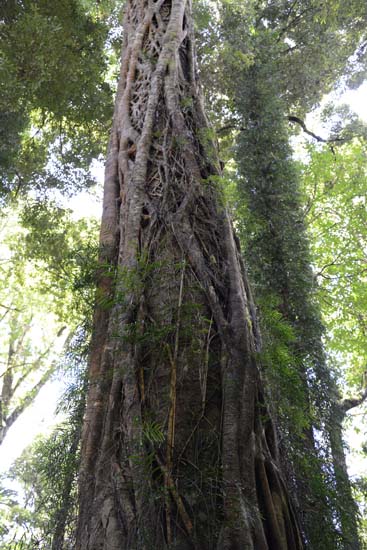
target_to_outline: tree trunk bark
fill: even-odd
[[[255,311],[236,239],[221,196],[219,168],[211,132],[204,113],[196,76],[191,10],[189,0],[129,0],[126,4],[122,65],[106,168],[104,206],[101,234],[101,270],[89,375],[90,385],[83,431],[77,549],[140,550],[146,549],[295,550],[303,547],[294,511],[280,469],[275,431],[266,404],[256,358],[259,342]]]
[[[353,498],[350,481],[347,468],[345,453],[345,444],[343,440],[343,429],[342,425],[346,414],[346,408],[343,409],[339,403],[335,403],[333,407],[333,424],[330,428],[330,439],[335,477],[336,492],[339,498],[338,520],[343,539],[343,548],[346,550],[361,550],[361,545],[358,534],[358,520],[359,512],[358,507]]]

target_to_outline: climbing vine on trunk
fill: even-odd
[[[286,550],[303,548],[298,525],[280,469],[275,430],[268,409],[257,361],[260,342],[252,299],[238,245],[220,191],[220,172],[210,127],[204,114],[196,72],[190,1],[186,0],[128,0],[125,9],[122,65],[106,167],[101,242],[99,290],[89,374],[89,393],[83,431],[79,521],[76,546],[80,549],[135,549],[168,548]]]

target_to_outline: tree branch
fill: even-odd
[[[216,134],[220,134],[230,130],[245,131],[246,129],[245,127],[239,126],[234,123],[231,123],[219,128],[216,128],[215,131]]]
[[[339,402],[339,405],[344,415],[351,409],[357,407],[363,403],[367,398],[367,387],[362,394],[361,396],[357,397],[348,398],[344,399]]]
[[[5,427],[0,437],[0,445],[9,429],[24,411],[34,400],[42,388],[51,377],[55,370],[55,364],[53,364],[45,373],[39,381],[26,395],[21,402],[12,412],[5,420]]]
[[[363,378],[363,384],[364,388],[363,393],[359,396],[357,396],[340,400],[338,404],[340,409],[344,416],[351,409],[357,407],[363,403],[367,398],[367,370],[364,371]]]
[[[3,305],[5,304],[0,303],[0,307],[5,309],[9,311],[15,311],[20,312],[22,311],[14,307]]]
[[[293,115],[288,115],[288,121],[300,125],[304,132],[309,135],[315,139],[319,142],[325,143],[330,145],[331,150],[335,156],[335,152],[332,144],[343,144],[346,140],[345,138],[337,137],[330,139],[325,139],[308,129],[304,121],[298,117]]]

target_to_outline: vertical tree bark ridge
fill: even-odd
[[[84,550],[142,549],[295,550],[303,548],[298,524],[280,471],[275,432],[265,401],[256,357],[259,341],[254,308],[238,245],[218,188],[219,172],[211,131],[207,123],[196,78],[190,1],[186,0],[129,0],[126,4],[122,67],[106,169],[104,209],[101,233],[101,255],[100,302],[96,309],[94,341],[90,361],[90,385],[83,433],[77,549]],[[104,270],[114,268],[114,278]]]

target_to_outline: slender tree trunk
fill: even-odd
[[[320,315],[314,299],[314,280],[296,169],[291,159],[291,151],[286,123],[286,108],[277,79],[272,77],[277,69],[276,60],[268,55],[266,33],[263,46],[251,68],[238,75],[233,84],[233,96],[241,129],[237,151],[239,192],[247,206],[248,217],[242,220],[242,236],[247,245],[246,254],[250,276],[256,284],[257,297],[264,308],[262,312],[265,328],[268,333],[268,350],[267,371],[273,398],[272,407],[278,417],[281,440],[280,451],[287,456],[284,471],[296,497],[296,509],[308,548],[330,550],[337,548],[358,549],[357,508],[352,498],[350,483],[345,465],[341,425],[335,403],[340,399],[333,376],[328,367],[322,341],[323,331]],[[268,321],[270,308],[282,314],[282,322],[292,329],[295,340],[281,336],[274,318]],[[274,351],[274,343],[277,339],[275,347],[283,342],[289,354],[283,361]],[[238,37],[233,28],[233,16],[224,24],[230,44],[232,32],[238,44]],[[344,406],[356,406],[364,395],[347,401]],[[287,378],[292,391],[284,392],[284,382]],[[292,357],[292,364],[288,364],[290,377],[283,368]]]
[[[68,520],[70,520],[70,510],[73,510],[72,494],[73,484],[75,488],[75,483],[77,468],[71,467],[65,477],[63,485],[63,491],[61,497],[61,504],[55,515],[55,528],[53,533],[51,550],[63,550],[65,547],[65,533],[67,526]],[[77,455],[81,437],[80,423],[75,429],[73,436],[72,443],[69,448],[69,454],[73,457]]]
[[[100,301],[95,314],[95,330],[90,365],[90,386],[83,432],[77,549],[140,549],[296,550],[302,548],[298,525],[280,470],[275,432],[265,401],[256,358],[259,343],[255,312],[240,254],[239,246],[221,198],[216,153],[203,109],[196,77],[190,2],[183,0],[131,0],[126,3],[123,57],[112,132],[106,168],[104,209],[101,233]]]
[[[13,387],[13,357],[15,352],[14,347],[14,342],[12,338],[10,340],[8,352],[8,358],[5,372],[4,372],[3,376],[0,400],[0,446],[3,441],[8,430],[8,426],[7,425],[9,404],[14,392]]]
[[[27,362],[27,337],[32,324],[21,324],[21,320],[14,315],[10,322],[11,329],[9,339],[8,357],[5,372],[0,377],[0,382],[2,382],[0,394],[0,447],[9,431],[24,411],[33,403],[43,386],[47,383],[54,372],[57,364],[54,360],[45,371],[44,369],[43,360],[48,357],[52,347],[52,344],[47,348],[34,359]],[[31,388],[19,394],[19,388],[23,387],[31,374],[38,369],[42,369],[43,373],[38,381]],[[68,342],[68,338],[64,341],[64,346]],[[20,327],[20,335],[16,334]],[[57,335],[61,336],[63,330]]]
[[[69,420],[74,424],[72,437],[68,452],[67,468],[64,475],[63,488],[60,504],[55,514],[55,524],[53,533],[51,550],[62,550],[67,547],[65,545],[65,539],[68,531],[70,532],[70,523],[75,520],[76,503],[74,498],[74,494],[77,476],[80,463],[80,455],[79,450],[80,446],[82,422],[85,410],[86,384],[84,381],[82,389],[82,394],[77,408],[75,412]]]

